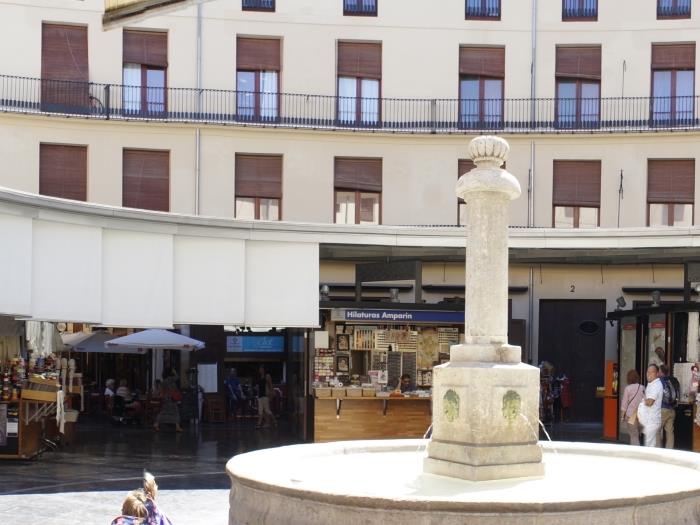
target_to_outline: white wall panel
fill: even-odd
[[[33,223],[32,292],[32,315],[34,319],[99,323],[101,318],[101,271],[102,249],[101,244],[102,228],[36,220]]]
[[[31,315],[31,310],[32,219],[0,214],[0,314]]]
[[[286,242],[246,241],[246,278],[245,303],[246,325],[252,326],[305,327],[318,327],[319,305],[319,244]]]
[[[244,323],[245,283],[245,241],[232,239],[180,236],[176,236],[174,243],[174,303],[173,307],[175,324],[227,324],[238,325]]]
[[[149,327],[172,327],[173,312],[172,308],[173,294],[173,235],[104,229],[103,234],[102,269],[102,324],[108,326]]]

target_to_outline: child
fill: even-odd
[[[131,491],[127,496],[122,507],[122,515],[114,519],[111,525],[172,525],[172,523],[166,515],[159,511],[155,502],[158,488],[155,482],[155,478],[149,472],[144,472],[143,489]]]

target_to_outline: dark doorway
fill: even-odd
[[[539,335],[538,358],[540,362],[546,360],[553,364],[557,376],[564,372],[570,379],[573,395],[573,405],[569,411],[568,418],[577,421],[602,421],[602,402],[596,398],[596,386],[602,386],[604,381],[605,325],[606,304],[604,300],[540,300]]]

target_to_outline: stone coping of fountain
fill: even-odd
[[[542,442],[545,477],[476,482],[422,473],[422,462],[428,440],[400,440],[356,441],[295,445],[240,454],[231,459],[226,466],[234,490],[248,489],[274,497],[278,495],[327,505],[401,511],[517,513],[543,513],[585,511],[670,503],[690,499],[700,501],[700,455],[690,452],[623,445],[561,442]]]

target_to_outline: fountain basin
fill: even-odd
[[[478,525],[552,525],[564,523],[568,525],[613,524],[617,525],[700,524],[700,455],[690,452],[619,445],[558,442],[542,443],[545,475],[541,477],[475,482],[423,473],[423,461],[428,440],[387,440],[383,441],[359,441],[298,445],[262,450],[236,456],[226,464],[231,483],[229,525],[259,524],[350,525],[367,524],[388,525],[409,523],[451,525],[461,524]]]

